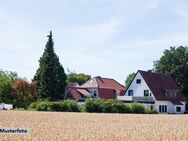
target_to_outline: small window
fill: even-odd
[[[141,82],[141,79],[137,79],[136,82],[138,84],[142,83]]]
[[[168,91],[170,90],[166,91],[166,96],[171,97],[176,97],[176,91]]]
[[[128,96],[133,96],[133,90],[128,90]]]
[[[144,90],[144,95],[145,97],[149,97],[149,90]]]
[[[95,97],[97,96],[97,92],[95,90],[93,93],[94,98]]]
[[[162,111],[162,108],[161,107],[163,106],[159,105],[159,113],[163,112]]]
[[[176,112],[181,112],[181,107],[176,107]]]

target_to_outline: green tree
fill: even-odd
[[[92,76],[82,73],[77,73],[68,71],[70,72],[67,74],[67,81],[68,83],[73,82],[75,82],[79,84],[80,85],[84,83],[90,79],[91,77]]]
[[[180,47],[170,47],[170,49],[165,50],[163,53],[162,57],[158,60],[154,62],[154,70],[157,72],[164,73],[172,76],[174,80],[179,87],[183,94],[188,98],[188,47],[178,46]]]
[[[17,77],[17,73],[13,72],[6,71],[0,70],[0,98],[1,102],[9,103],[12,102],[13,98],[12,93],[11,95],[12,85],[14,81]]]
[[[39,67],[33,79],[37,81],[37,91],[39,95],[39,98],[42,98],[52,100],[60,99],[63,97],[64,91],[66,85],[66,81],[67,77],[61,64],[60,64],[58,56],[55,54],[54,47],[54,43],[52,37],[52,32],[49,33],[51,34],[47,36],[48,38],[48,40],[43,54],[39,61]]]
[[[134,73],[129,74],[126,79],[125,81],[125,85],[127,89],[128,88],[134,78],[135,75],[137,75],[133,72]]]

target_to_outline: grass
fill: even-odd
[[[173,141],[177,140],[180,141],[184,141],[188,140],[188,115],[153,115],[115,114],[76,113],[49,112],[23,111],[0,111],[0,127],[20,127],[29,129],[29,135],[0,135],[0,140],[54,140],[89,141],[93,141],[97,140],[106,141],[121,141],[119,140],[127,141],[125,140],[134,141],[143,141],[147,140],[158,141]]]

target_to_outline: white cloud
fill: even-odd
[[[71,28],[67,29],[68,34],[72,34],[69,36],[74,36],[75,38],[73,39],[77,39],[80,42],[98,42],[102,41],[102,42],[107,40],[111,38],[114,34],[116,34],[120,32],[118,28],[119,24],[120,26],[120,21],[118,21],[118,19],[114,17],[112,17],[109,21],[102,23],[89,25],[83,26],[69,27]]]

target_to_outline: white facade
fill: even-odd
[[[144,95],[144,90],[149,90],[149,95],[150,93],[151,97],[155,98],[154,97],[150,89],[143,78],[139,72],[138,72],[131,84],[125,94],[125,96],[128,96],[128,92],[129,90],[133,90],[133,96],[138,96],[143,97]],[[141,83],[137,84],[136,82],[138,78],[139,79],[141,80]]]
[[[141,72],[138,72],[135,77],[134,79],[127,90],[125,94],[125,96],[118,96],[117,99],[127,102],[131,102],[131,101],[135,96],[138,100],[140,96],[140,99],[146,98],[147,101],[147,98],[151,100],[152,98],[154,101],[153,103],[145,102],[146,103],[142,102],[142,104],[146,107],[144,108],[152,109],[156,109],[158,112],[163,113],[184,113],[185,111],[185,102],[180,102],[184,105],[174,105],[172,102],[168,101],[160,101],[156,100],[152,92],[148,86],[144,79],[140,73]]]
[[[94,98],[98,98],[99,97],[98,90],[97,88],[87,88],[87,90],[91,93]]]

